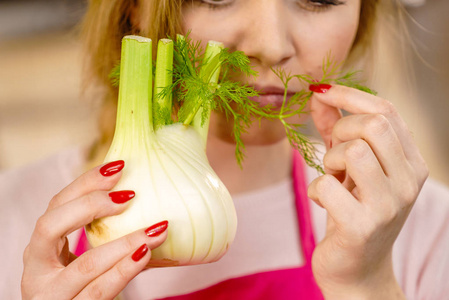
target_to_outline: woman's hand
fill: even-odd
[[[327,299],[396,299],[404,297],[393,274],[392,261],[392,247],[428,175],[428,169],[407,127],[391,103],[383,99],[348,87],[323,85],[309,88],[314,92],[312,100],[312,117],[328,149],[323,161],[326,174],[314,180],[309,187],[308,196],[328,211],[327,231],[324,240],[318,244],[313,256],[313,271],[318,284]],[[352,114],[342,118],[340,108]]]
[[[125,203],[135,195],[132,191],[108,192],[119,180],[121,176],[121,170],[124,165],[123,161],[116,161],[103,166],[95,168],[85,173],[64,189],[52,199],[46,212],[37,221],[31,240],[24,253],[24,270],[22,280],[22,299],[112,299],[124,289],[128,282],[144,269],[151,257],[149,249],[154,249],[164,242],[167,236],[166,232],[167,222],[162,222],[145,230],[139,230],[124,237],[88,251],[78,258],[69,251],[67,235],[98,218],[121,213],[126,207]]]

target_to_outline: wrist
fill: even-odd
[[[340,287],[335,289],[331,289],[326,291],[322,290],[323,295],[325,300],[339,300],[343,299],[348,300],[376,300],[380,299],[387,300],[406,300],[405,296],[398,283],[396,281],[383,285],[374,287],[354,286],[350,286]]]
[[[393,300],[406,299],[404,294],[394,274],[391,260],[383,266],[378,265],[377,268],[372,269],[365,272],[366,276],[360,276],[355,280],[348,281],[344,280],[326,281],[328,282],[319,285],[325,299],[328,300],[341,299],[350,300],[354,299],[361,300],[381,299],[386,300]]]

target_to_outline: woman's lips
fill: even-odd
[[[257,102],[262,106],[271,105],[273,108],[278,109],[282,107],[284,99],[285,90],[280,88],[274,87],[260,87],[256,86],[253,88],[259,92],[259,96],[255,97],[248,97],[249,100]],[[287,90],[286,101],[288,101],[295,93],[295,92]]]

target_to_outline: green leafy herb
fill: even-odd
[[[263,106],[247,98],[258,96],[259,92],[252,87],[229,79],[230,74],[240,73],[246,76],[257,76],[257,72],[251,68],[249,58],[241,51],[232,52],[217,42],[209,42],[205,51],[202,47],[200,42],[194,42],[187,36],[178,35],[172,46],[174,50],[170,50],[165,54],[174,58],[163,67],[166,72],[164,76],[159,76],[165,82],[160,86],[155,85],[155,99],[168,99],[155,102],[153,109],[153,121],[155,130],[161,126],[178,122],[196,127],[203,139],[205,146],[211,110],[222,111],[233,123],[234,128],[233,133],[236,145],[235,154],[237,162],[241,165],[244,158],[244,152],[245,146],[242,140],[242,136],[253,123],[263,118],[280,121],[283,125],[290,143],[301,152],[307,164],[323,174],[323,169],[316,153],[316,144],[301,132],[305,124],[289,123],[288,118],[293,116],[307,113],[306,108],[313,92],[303,90],[295,94],[287,101],[287,92],[290,81],[296,79],[305,84],[335,83],[358,89],[373,94],[377,93],[359,83],[356,78],[357,72],[342,73],[340,64],[333,62],[330,53],[323,61],[323,77],[319,81],[307,75],[290,75],[281,69],[271,70],[280,78],[285,88],[283,107],[276,109],[269,105]],[[116,83],[120,70],[115,68],[111,77]],[[168,38],[163,44],[170,44]],[[163,57],[162,61],[167,63],[167,59]]]

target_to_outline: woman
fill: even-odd
[[[85,22],[85,35],[92,75],[100,85],[108,87],[102,117],[102,137],[86,158],[79,150],[62,157],[58,163],[34,166],[27,174],[52,188],[67,185],[51,199],[47,210],[38,220],[24,255],[24,269],[22,281],[22,296],[26,299],[37,297],[48,299],[109,299],[121,293],[131,299],[168,297],[185,294],[187,299],[222,297],[228,298],[307,299],[397,299],[421,297],[443,298],[446,286],[439,285],[434,289],[431,280],[448,277],[449,268],[436,255],[448,248],[448,232],[443,223],[448,216],[447,191],[433,184],[428,184],[420,197],[427,197],[425,206],[417,204],[399,238],[399,234],[428,175],[426,166],[406,126],[390,102],[354,89],[336,85],[317,85],[309,87],[314,93],[311,103],[311,116],[327,148],[323,161],[328,174],[316,178],[310,183],[307,194],[317,205],[308,203],[305,188],[305,168],[292,151],[280,124],[263,120],[260,125],[251,127],[244,139],[248,150],[242,171],[235,162],[229,124],[222,114],[213,114],[207,148],[210,163],[233,195],[239,219],[239,227],[235,243],[221,261],[208,265],[150,270],[128,283],[144,269],[151,256],[151,249],[158,247],[167,237],[167,222],[155,224],[101,247],[88,251],[78,258],[69,252],[68,234],[99,217],[121,213],[123,206],[107,192],[120,180],[123,165],[120,161],[94,167],[69,184],[67,180],[84,165],[97,165],[108,146],[114,121],[116,90],[110,86],[107,76],[118,57],[121,36],[131,33],[146,35],[154,39],[190,30],[193,40],[219,40],[232,50],[244,51],[259,74],[256,80],[240,79],[266,94],[256,101],[277,103],[283,86],[270,69],[280,67],[293,74],[307,74],[320,79],[323,59],[330,50],[337,62],[356,57],[372,37],[376,11],[383,2],[372,0],[250,0],[143,1],[92,1]],[[28,199],[29,195],[16,193],[21,172],[9,176],[7,193],[14,199]],[[39,184],[32,195],[43,202],[50,199]],[[434,210],[432,219],[422,218],[423,209]],[[306,88],[294,82],[288,89],[293,92]],[[349,116],[342,117],[340,109],[348,110]],[[307,178],[317,177],[309,170]],[[37,217],[38,208],[29,214]],[[133,201],[131,195],[121,201]]]

